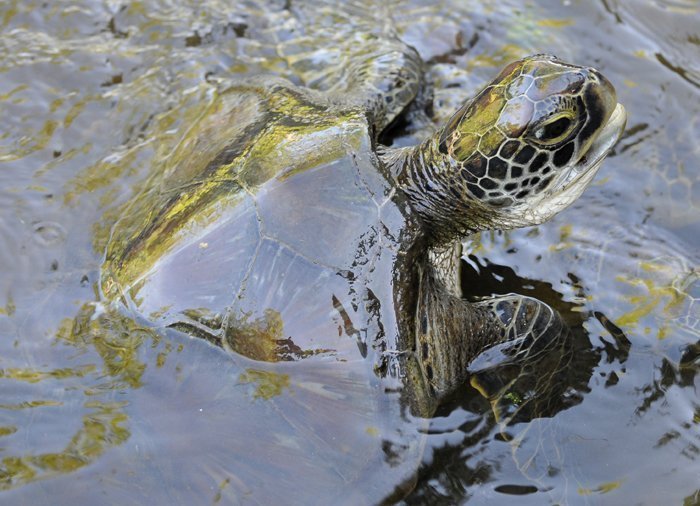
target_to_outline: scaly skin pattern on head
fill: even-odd
[[[616,95],[613,86],[594,69],[570,65],[550,56],[539,55],[517,61],[509,65],[474,98],[457,111],[442,129],[418,146],[386,151],[383,156],[397,183],[409,197],[412,207],[420,215],[435,243],[445,243],[478,230],[514,228],[542,223],[572,203],[589,183],[598,167],[600,159],[592,163],[584,157],[607,125],[617,106]],[[625,124],[623,118],[616,122],[614,134],[618,136]]]

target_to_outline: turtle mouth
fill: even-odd
[[[623,105],[618,103],[609,118],[606,124],[602,129],[589,148],[576,163],[572,165],[566,175],[556,183],[552,190],[555,192],[563,190],[575,182],[582,181],[584,178],[586,183],[594,177],[606,156],[609,154],[613,147],[619,140],[625,128],[627,118],[627,114]]]

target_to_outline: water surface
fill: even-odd
[[[498,408],[513,415],[509,424],[498,423],[488,400],[467,384],[421,432],[428,434],[416,485],[406,503],[633,504],[696,504],[700,502],[700,288],[698,268],[700,248],[700,8],[695,0],[509,1],[384,2],[369,15],[361,4],[336,12],[330,28],[320,29],[324,16],[293,19],[282,2],[59,2],[10,1],[0,6],[0,338],[0,490],[3,500],[36,504],[143,501],[260,502],[265,493],[289,500],[311,494],[321,503],[335,493],[323,475],[300,472],[306,461],[276,462],[246,450],[265,447],[271,433],[277,433],[286,401],[304,405],[303,383],[315,380],[268,374],[197,341],[156,333],[139,321],[119,321],[107,332],[92,320],[103,247],[122,204],[140,187],[156,161],[167,157],[201,102],[210,100],[216,80],[269,72],[312,85],[343,66],[343,35],[371,26],[390,13],[399,32],[426,59],[434,94],[433,125],[402,123],[387,139],[405,145],[425,136],[506,62],[526,54],[550,52],[565,60],[598,67],[614,84],[629,113],[628,130],[592,185],[575,205],[546,225],[514,232],[485,234],[470,243],[464,258],[464,290],[471,295],[518,292],[537,296],[558,308],[576,331],[565,365],[554,379],[533,374],[511,390]],[[387,462],[368,465],[386,485],[366,488],[358,497],[375,502],[397,484]],[[343,473],[343,460],[335,454],[305,456],[329,461],[329,476]],[[286,422],[313,438],[324,420],[304,428],[297,418]]]

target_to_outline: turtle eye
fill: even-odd
[[[567,138],[573,129],[574,125],[572,118],[567,115],[560,115],[549,119],[538,127],[534,132],[533,136],[535,141],[544,145],[553,145],[559,143]]]

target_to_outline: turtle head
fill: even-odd
[[[542,223],[575,201],[591,181],[605,157],[622,134],[626,120],[625,108],[618,103],[613,85],[595,69],[567,64],[552,56],[537,55],[511,63],[473,99],[457,111],[435,138],[440,155],[446,158],[453,170],[448,189],[482,210],[481,215],[494,215],[498,228],[509,228]]]

